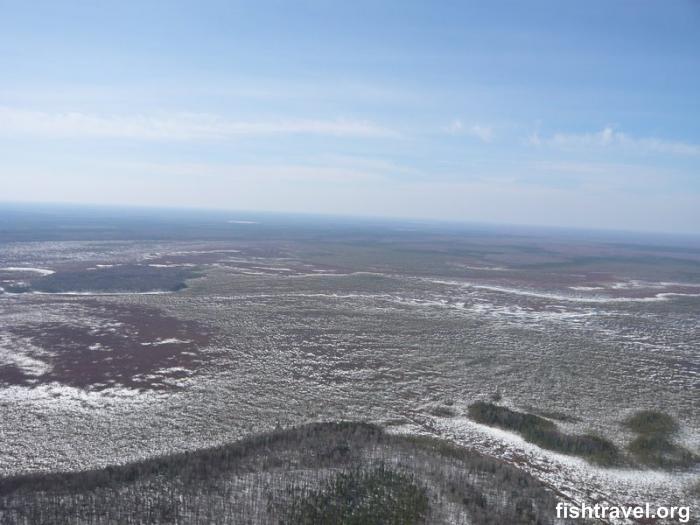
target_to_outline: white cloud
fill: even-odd
[[[493,128],[488,126],[474,125],[469,128],[468,133],[473,136],[480,139],[484,142],[490,142],[493,138]]]
[[[462,132],[464,127],[462,122],[458,119],[455,119],[450,125],[445,128],[446,131],[452,133],[458,133]]]
[[[331,120],[309,119],[284,119],[269,121],[238,121],[215,115],[190,113],[181,113],[169,115],[101,115],[75,112],[51,113],[4,107],[0,107],[0,135],[26,135],[56,138],[121,138],[145,140],[202,140],[234,138],[242,136],[297,134],[309,134],[371,138],[394,137],[399,134],[390,129],[365,121],[342,119]]]
[[[484,142],[490,142],[493,138],[493,127],[474,124],[467,128],[460,119],[455,119],[450,125],[444,128],[446,132],[456,134],[465,133]]]
[[[659,153],[692,156],[700,155],[700,145],[676,141],[669,141],[656,138],[637,138],[615,130],[610,126],[606,126],[600,132],[576,134],[557,133],[547,139],[542,138],[536,133],[529,137],[529,143],[538,146],[543,144],[564,149],[617,148],[621,148],[644,153]]]
[[[204,181],[213,179],[228,180],[232,182],[239,181],[246,181],[269,184],[285,181],[294,182],[304,181],[332,183],[345,183],[377,181],[385,175],[379,171],[353,168],[352,166],[335,165],[293,164],[231,164],[191,163],[187,164],[179,163],[125,163],[120,166],[131,172],[147,176],[152,175],[165,176]]]

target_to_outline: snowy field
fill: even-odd
[[[607,438],[623,451],[633,436],[621,423],[638,409],[653,409],[670,414],[679,422],[678,442],[696,454],[700,447],[698,404],[700,381],[700,248],[668,249],[615,242],[446,234],[347,233],[254,239],[257,221],[228,219],[228,226],[247,230],[242,237],[228,240],[4,242],[0,249],[0,471],[5,474],[44,470],[78,470],[227,442],[262,431],[308,422],[347,419],[378,422],[391,432],[428,434],[505,459],[536,476],[573,501],[697,505],[699,468],[668,472],[635,466],[606,468],[542,449],[512,433],[472,422],[466,414],[469,403],[499,395],[501,405],[527,412],[558,414],[556,425],[570,434],[590,432]],[[113,286],[126,272],[138,288],[130,291]],[[69,288],[89,273],[95,289]]]

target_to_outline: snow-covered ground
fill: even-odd
[[[592,278],[588,275],[527,282],[520,271],[480,263],[453,267],[466,275],[430,276],[373,268],[359,269],[316,264],[300,257],[247,251],[247,246],[211,246],[201,243],[68,243],[10,244],[0,259],[4,269],[82,267],[86,269],[137,263],[153,268],[194,265],[207,277],[190,281],[188,289],[175,293],[0,294],[0,364],[15,371],[0,388],[0,471],[7,473],[43,469],[81,469],[231,441],[256,432],[315,420],[358,419],[382,422],[393,432],[427,433],[505,459],[534,474],[574,501],[623,503],[691,504],[689,492],[699,473],[596,468],[582,460],[542,450],[511,433],[476,424],[465,417],[467,404],[500,391],[509,407],[562,412],[573,420],[557,423],[568,432],[597,432],[623,449],[632,437],[619,423],[639,408],[668,411],[681,425],[678,441],[695,452],[700,444],[697,395],[700,384],[700,299],[696,284],[678,279]],[[145,387],[134,388],[107,376],[93,390],[46,379],[62,361],[55,348],[40,341],[36,326],[68,326],[86,335],[85,357],[112,366],[122,358],[110,337],[124,337],[132,352],[175,352],[198,360],[162,361],[137,372]],[[205,327],[213,336],[205,342],[175,329],[176,322],[151,335],[149,325],[110,316],[117,308],[141,308]],[[436,417],[428,408],[448,401],[455,417]],[[161,381],[163,389],[148,389],[148,381]],[[17,374],[27,381],[11,383]]]

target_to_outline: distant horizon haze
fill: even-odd
[[[141,220],[154,219],[172,221],[188,217],[195,220],[216,219],[232,226],[277,226],[291,219],[296,223],[309,225],[344,226],[360,225],[407,230],[415,228],[419,231],[483,231],[508,235],[559,236],[563,238],[589,240],[598,236],[606,240],[653,241],[672,241],[682,246],[687,241],[700,246],[700,234],[689,232],[581,227],[562,225],[476,221],[422,217],[288,211],[161,205],[137,205],[125,203],[104,204],[96,203],[4,201],[0,200],[0,226],[4,218],[3,212],[14,211],[25,217],[62,219],[79,217],[87,220],[112,218],[122,220],[135,218]]]

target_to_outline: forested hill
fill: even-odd
[[[514,467],[497,460],[429,438],[390,435],[371,424],[342,422],[312,424],[257,436],[227,445],[86,472],[37,474],[0,479],[0,522],[10,524],[49,523],[217,523],[292,523],[402,524],[419,523],[540,524],[553,523],[557,498],[547,487]]]

